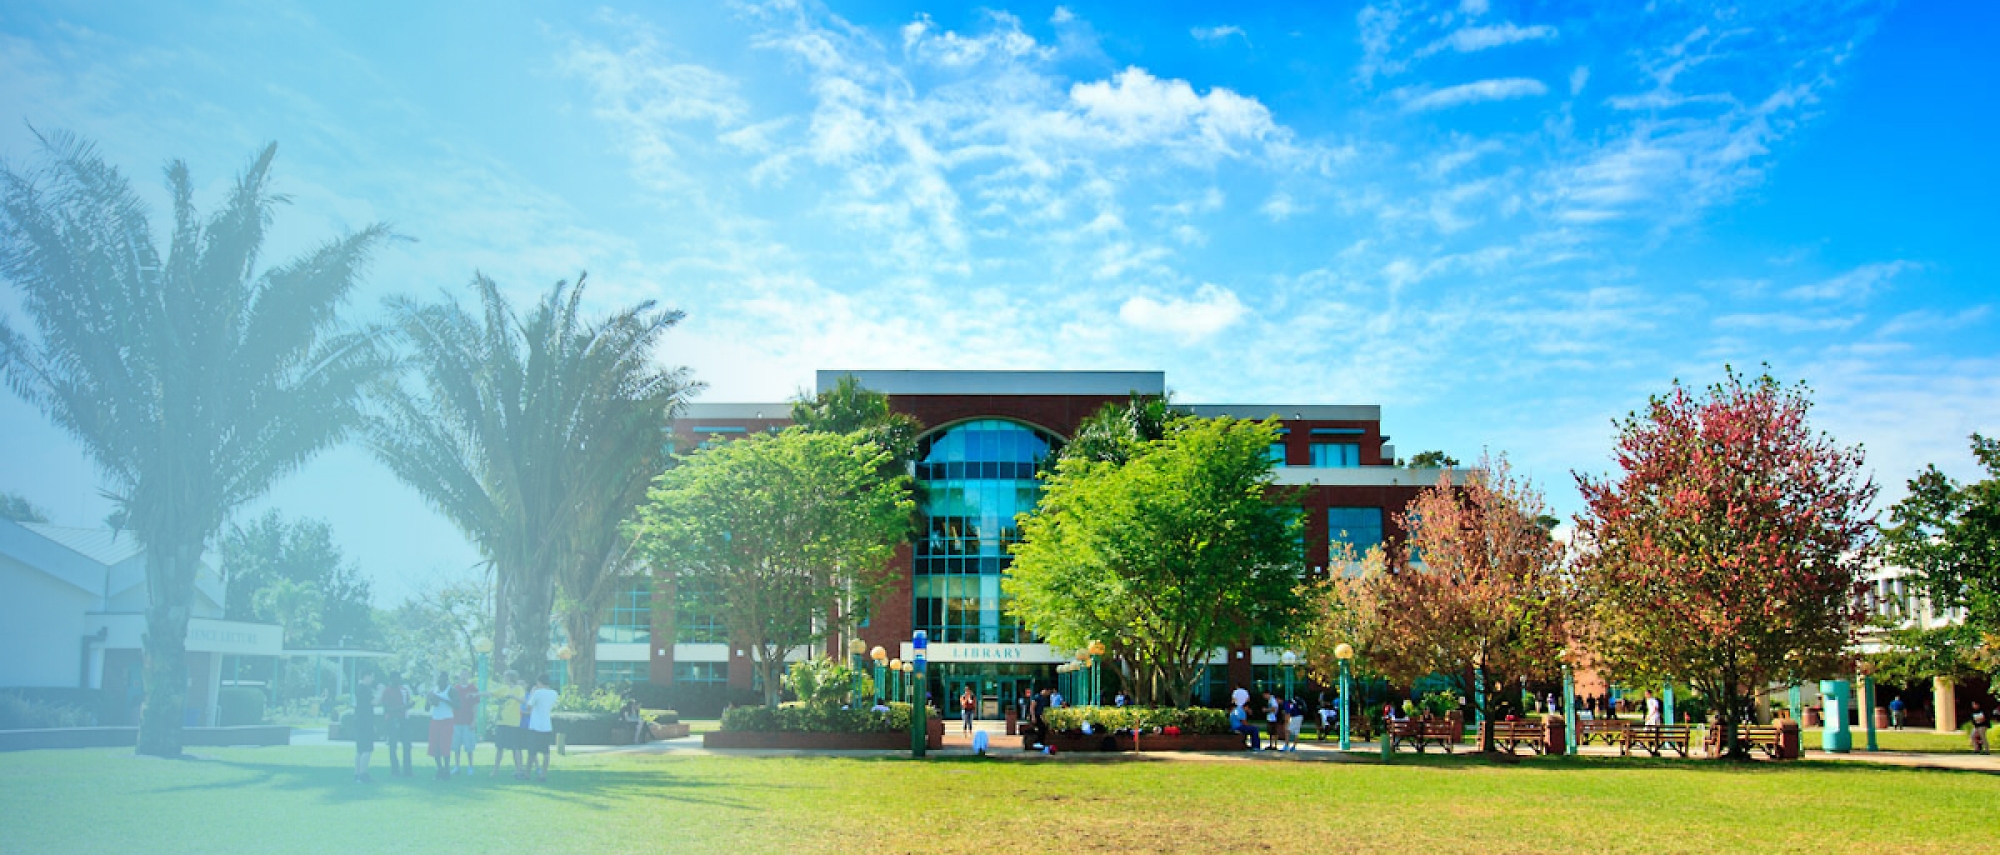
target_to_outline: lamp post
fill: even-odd
[[[924,758],[927,746],[927,709],[926,690],[927,631],[915,630],[912,639],[913,662],[905,665],[912,675],[912,749],[914,758]]]
[[[863,693],[862,688],[862,682],[864,678],[864,664],[867,646],[864,641],[857,637],[850,640],[848,647],[853,672],[849,708],[860,708]]]
[[[1349,712],[1351,705],[1350,693],[1351,685],[1350,681],[1349,662],[1354,657],[1354,650],[1350,644],[1344,642],[1337,645],[1334,652],[1339,664],[1339,719],[1340,723],[1339,748],[1344,752],[1350,749],[1350,727]]]
[[[570,673],[570,663],[575,654],[573,648],[565,644],[558,652],[558,658],[563,662],[564,686],[574,683],[574,675]]]
[[[1297,654],[1293,651],[1288,649],[1281,654],[1281,664],[1284,670],[1284,696],[1283,701],[1289,702],[1293,695],[1295,667],[1298,660]]]
[[[1094,701],[1101,701],[1103,695],[1101,681],[1102,674],[1100,660],[1105,651],[1105,647],[1101,642],[1094,640],[1087,645],[1087,650],[1090,655],[1089,666],[1090,670],[1089,675],[1092,686],[1092,694]]]
[[[1567,657],[1567,648],[1558,651],[1563,677],[1563,709],[1565,733],[1565,755],[1573,755],[1577,753],[1575,697],[1573,672]]]
[[[899,658],[891,658],[889,664],[891,687],[890,696],[897,701],[906,701],[903,691],[903,661]]]
[[[1079,702],[1079,706],[1095,705],[1096,701],[1095,697],[1092,693],[1088,665],[1090,654],[1087,646],[1076,650],[1075,663],[1076,678]]]
[[[883,701],[886,697],[885,669],[887,655],[885,649],[879,645],[874,647],[869,654],[874,664],[874,697],[877,702]]]
[[[477,656],[478,688],[482,698],[484,698],[488,687],[490,655],[493,648],[491,639],[482,637],[474,645]],[[481,703],[476,709],[475,732],[484,733],[486,728],[486,704]]]

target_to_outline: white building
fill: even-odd
[[[1968,618],[1964,607],[1938,608],[1921,590],[1917,572],[1909,568],[1882,564],[1873,569],[1865,578],[1866,587],[1861,596],[1861,605],[1871,617],[1886,618],[1897,629],[1935,629],[1961,624]],[[1933,679],[1932,698],[1935,730],[1945,732],[1955,731],[1959,725],[1957,688],[1952,678],[1941,677]],[[1883,631],[1871,627],[1862,634],[1860,648],[1862,653],[1877,653],[1884,650],[1886,641]]]
[[[79,688],[108,690],[102,724],[134,724],[140,693],[147,596],[144,550],[130,533],[0,520],[0,688]],[[187,725],[214,725],[223,656],[275,656],[282,652],[282,628],[275,625],[222,620],[224,593],[218,574],[205,564],[199,572],[187,639],[189,678]]]

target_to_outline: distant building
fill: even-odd
[[[107,689],[101,724],[135,724],[142,687],[142,642],[148,598],[143,549],[131,533],[0,520],[0,623],[0,688]],[[190,682],[186,720],[189,725],[213,725],[224,656],[276,656],[282,651],[282,629],[276,625],[222,620],[223,585],[215,571],[204,564],[198,575],[187,639]]]
[[[861,639],[906,659],[913,629],[927,631],[933,696],[954,697],[970,686],[993,714],[1023,687],[1052,685],[1057,667],[1073,653],[1053,650],[1008,613],[1001,587],[1019,534],[1014,516],[1032,510],[1041,492],[1036,468],[1072,436],[1082,421],[1108,403],[1125,404],[1133,393],[1158,399],[1168,391],[1163,372],[1023,371],[820,371],[816,386],[824,392],[850,374],[865,388],[886,394],[893,410],[914,417],[923,428],[911,474],[921,484],[923,536],[899,547],[892,561],[894,581],[869,604]],[[1398,467],[1377,405],[1213,404],[1174,402],[1197,415],[1280,420],[1281,436],[1271,449],[1278,484],[1303,488],[1306,547],[1311,573],[1352,572],[1349,566],[1329,568],[1330,544],[1347,544],[1356,555],[1406,537],[1396,518],[1417,494],[1443,477],[1462,484],[1466,470],[1416,470]],[[652,628],[648,585],[641,579],[609,610],[597,649],[599,678],[751,687],[752,671],[741,647],[730,643],[713,613],[683,610],[675,640]],[[789,426],[789,402],[693,404],[673,426],[682,449]],[[1208,679],[1196,698],[1219,704],[1231,686],[1274,685],[1279,679],[1279,649],[1254,645],[1213,651]],[[844,656],[842,640],[834,640],[826,652]]]
[[[1879,565],[1867,572],[1860,604],[1874,623],[1887,623],[1895,629],[1936,629],[1963,624],[1969,615],[1964,607],[1939,608],[1923,593],[1915,570],[1893,565]],[[1919,692],[1909,692],[1903,699],[1910,714],[1920,721],[1928,717],[1937,731],[1955,731],[1975,704],[1992,704],[1983,686],[1966,686],[1964,692],[1950,677],[1933,678],[1928,699]],[[1878,626],[1871,626],[1861,634],[1860,649],[1862,653],[1878,653],[1886,647],[1886,632]],[[1901,687],[1885,687],[1886,691],[1897,692]],[[1878,706],[1887,705],[1887,699],[1878,699]]]

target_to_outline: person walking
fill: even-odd
[[[1648,727],[1657,727],[1662,725],[1662,713],[1660,700],[1649,691],[1645,698],[1645,710],[1643,724]]]
[[[525,780],[523,761],[524,739],[521,724],[522,703],[526,692],[517,670],[507,670],[499,686],[489,693],[494,707],[494,725],[495,761],[489,775],[496,778],[504,755],[512,751],[515,772],[514,779]]]
[[[427,753],[436,766],[435,779],[447,780],[451,773],[447,768],[452,754],[454,715],[451,699],[451,687],[447,673],[440,670],[437,675],[435,688],[427,694],[426,699],[430,712],[430,720],[427,743]]]
[[[452,688],[452,705],[454,712],[452,738],[453,766],[467,776],[472,775],[476,763],[474,758],[478,737],[476,730],[477,707],[482,694],[473,682],[473,674],[469,671],[461,671],[458,676],[460,682]]]
[[[1989,753],[1988,740],[1988,730],[1991,723],[1986,712],[1975,705],[1971,712],[1969,733],[1971,749],[1974,753],[1985,754]]]
[[[382,710],[382,737],[391,762],[392,776],[413,777],[411,746],[406,725],[411,701],[410,691],[398,675],[391,674],[380,686],[378,692],[378,703]]]
[[[1285,735],[1285,751],[1296,753],[1304,724],[1304,705],[1299,699],[1288,697],[1283,702],[1284,717],[1287,724]]]
[[[1903,723],[1904,703],[1899,695],[1892,698],[1888,705],[1890,716],[1891,728],[1901,730]]]
[[[968,685],[963,691],[959,699],[962,722],[962,732],[972,732],[976,700],[971,689]]]
[[[536,781],[546,781],[550,760],[550,749],[554,741],[551,715],[558,700],[558,694],[550,685],[549,677],[537,676],[534,689],[526,695],[523,705],[528,753],[528,768]],[[538,757],[541,765],[535,765]]]
[[[363,672],[357,681],[354,691],[354,710],[348,717],[346,723],[355,743],[355,782],[360,783],[374,783],[370,770],[375,737],[375,718],[376,688],[375,675],[371,672]]]

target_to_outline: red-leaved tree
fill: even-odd
[[[1783,386],[1766,375],[1749,381],[1733,371],[1699,397],[1677,381],[1670,392],[1621,422],[1615,457],[1621,473],[1605,480],[1576,475],[1587,509],[1578,518],[1578,584],[1591,604],[1592,652],[1623,680],[1686,679],[1719,710],[1729,757],[1748,756],[1735,739],[1737,723],[1747,717],[1751,694],[1775,682],[1788,683],[1845,671],[1848,647],[1862,617],[1858,608],[1859,573],[1876,548],[1871,507],[1877,488],[1862,472],[1861,449],[1843,447],[1808,425],[1809,389]]]
[[[1530,485],[1514,478],[1504,457],[1484,459],[1463,486],[1453,486],[1447,474],[1412,501],[1405,519],[1411,545],[1423,561],[1373,579],[1374,634],[1366,648],[1378,668],[1401,679],[1416,679],[1433,672],[1458,675],[1471,686],[1475,670],[1482,672],[1489,689],[1474,698],[1482,717],[1481,750],[1493,750],[1492,704],[1506,683],[1547,678],[1560,670],[1559,653],[1566,644],[1570,597],[1562,547],[1544,524],[1544,500]]]

